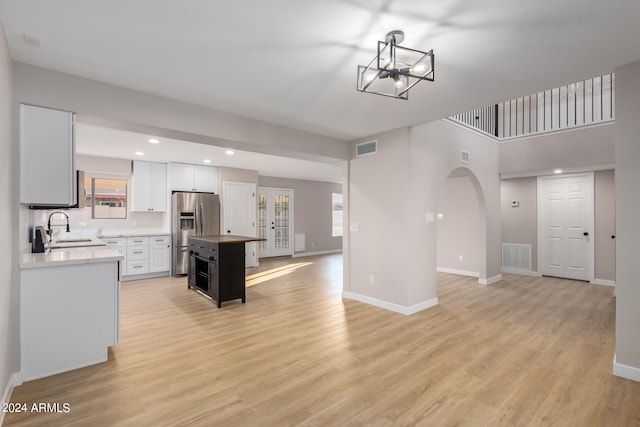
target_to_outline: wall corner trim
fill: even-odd
[[[640,383],[640,368],[625,365],[617,363],[616,359],[618,355],[614,355],[613,366],[613,375],[624,378],[632,380]]]
[[[616,285],[615,281],[611,280],[599,279],[594,279],[589,283],[597,285],[610,286],[615,287]]]
[[[343,298],[365,303],[371,305],[391,311],[406,315],[411,315],[432,307],[438,305],[438,298],[436,297],[411,306],[403,306],[398,304],[392,303],[356,293],[343,291],[342,296]]]
[[[502,268],[501,271],[503,273],[531,276],[536,277],[543,277],[541,276],[543,275],[536,271],[530,270],[526,270],[511,268]]]
[[[461,275],[463,276],[479,278],[480,277],[480,273],[479,272],[475,272],[463,270],[453,269],[442,267],[437,267],[436,270],[438,272],[457,275]]]
[[[13,373],[9,378],[5,388],[2,395],[2,400],[0,401],[0,405],[4,406],[6,404],[10,403],[11,396],[14,388],[23,384],[23,378],[21,372]],[[0,425],[3,424],[5,412],[0,410]]]
[[[481,285],[490,285],[502,280],[502,275],[501,274],[488,278],[485,279],[481,278],[477,282]]]

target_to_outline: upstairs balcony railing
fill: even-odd
[[[479,131],[503,140],[540,133],[562,130],[614,120],[615,116],[615,77],[613,73],[601,76],[533,94],[490,106],[455,115],[451,119]]]

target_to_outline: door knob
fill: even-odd
[[[615,239],[616,236],[615,235],[611,235],[611,238],[614,239]]]
[[[589,236],[589,233],[588,232],[584,232],[583,235],[585,236]]]

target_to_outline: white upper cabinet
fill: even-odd
[[[47,206],[74,206],[77,202],[77,190],[75,156],[74,125],[74,114],[70,112],[22,104],[20,104],[20,202],[25,204]]]
[[[172,191],[192,191],[217,193],[217,167],[178,163],[170,163],[171,175],[171,187]]]
[[[167,176],[166,169],[166,164],[140,161],[134,161],[133,174],[132,211],[141,212],[141,211],[150,212],[166,212],[168,195],[166,181]]]

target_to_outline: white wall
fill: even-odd
[[[615,149],[616,171],[615,179],[616,195],[616,295],[616,358],[615,373],[640,381],[640,263],[637,258],[640,253],[640,192],[638,188],[640,179],[640,62],[616,68],[616,100]]]
[[[5,394],[11,389],[11,376],[20,371],[19,360],[19,280],[18,267],[19,263],[17,250],[18,246],[18,199],[17,195],[18,187],[18,144],[16,136],[16,123],[14,119],[15,110],[13,100],[11,63],[4,29],[0,23],[0,229],[4,231],[5,243],[0,246],[0,395],[1,403],[8,401],[9,396]],[[0,412],[0,425],[5,414]]]

